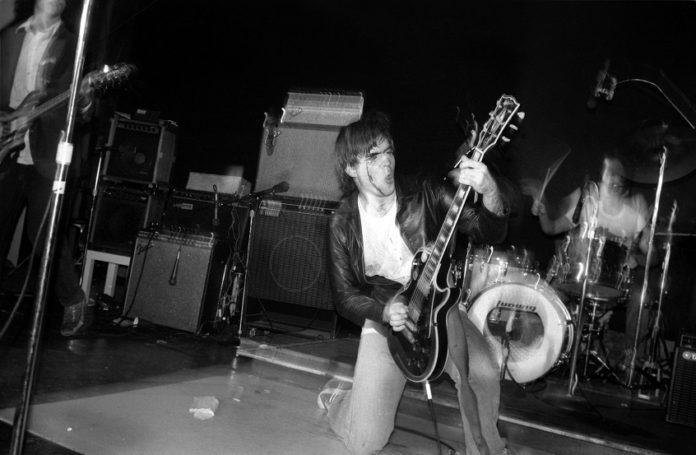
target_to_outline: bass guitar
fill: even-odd
[[[36,91],[28,94],[17,109],[9,113],[0,113],[0,164],[14,150],[23,146],[25,133],[35,119],[66,102],[70,95],[70,90],[67,90],[40,104],[41,93]],[[133,65],[121,63],[110,67],[88,73],[84,78],[95,91],[101,91],[116,86],[129,77],[136,70]]]
[[[423,249],[416,253],[413,260],[412,281],[394,298],[403,300],[407,307],[407,315],[415,330],[407,328],[399,332],[390,332],[388,343],[391,355],[408,380],[416,383],[437,378],[443,371],[447,354],[446,316],[449,309],[460,301],[462,290],[439,285],[437,281],[440,270],[446,270],[443,265],[448,246],[471,190],[468,185],[459,185],[431,251],[426,260],[421,261]],[[481,161],[486,152],[495,145],[502,136],[503,132],[515,118],[522,120],[523,113],[519,111],[520,104],[512,96],[502,95],[478,136],[476,143],[470,152],[470,159]]]

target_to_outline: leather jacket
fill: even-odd
[[[76,39],[74,34],[61,23],[55,33],[41,60],[39,74],[36,76],[44,81],[44,95],[42,102],[46,101],[70,88],[72,78]],[[31,147],[32,159],[37,170],[43,177],[53,179],[56,167],[55,156],[61,132],[64,128],[67,112],[67,104],[52,109],[34,120],[29,130],[29,138]],[[11,26],[4,30],[0,36],[0,110],[8,110],[12,85],[25,34],[24,29]]]
[[[335,305],[339,314],[360,326],[368,319],[381,323],[384,307],[402,286],[398,283],[380,276],[367,277],[364,270],[362,233],[356,191],[343,200],[331,218],[329,228],[329,273]],[[399,178],[396,184],[397,202],[398,206],[396,218],[403,240],[413,253],[435,240],[451,202],[455,188],[448,183],[430,179]],[[474,243],[498,243],[504,239],[507,233],[507,214],[498,217],[481,205],[467,201],[459,221],[458,231],[467,235]]]

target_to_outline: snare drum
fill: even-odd
[[[543,281],[525,283],[513,282],[496,284],[482,291],[468,310],[469,318],[481,331],[491,347],[499,366],[506,365],[506,377],[520,383],[526,383],[537,379],[567,360],[574,339],[574,331],[569,312],[554,290]]]
[[[586,236],[576,230],[568,235],[551,261],[547,276],[547,280],[555,287],[570,294],[581,295],[585,268],[589,252],[589,266],[587,276],[587,296],[593,298],[602,300],[615,299],[625,294],[630,281],[630,269],[628,265],[629,253],[628,247],[603,235]]]

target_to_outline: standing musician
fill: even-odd
[[[648,249],[650,208],[642,194],[632,192],[623,166],[619,160],[610,154],[606,154],[603,161],[599,185],[587,185],[583,188],[578,188],[566,198],[567,212],[554,220],[549,217],[545,203],[539,200],[535,201],[531,209],[533,216],[538,216],[542,230],[545,234],[553,235],[572,230],[580,226],[589,226],[594,222],[597,235],[602,235],[612,239],[625,246],[628,252],[627,265],[631,270],[629,294],[627,302],[624,339],[622,343],[623,355],[619,360],[619,369],[626,369],[631,358],[638,315],[645,262],[645,255]],[[647,318],[643,318],[639,333],[645,334],[647,329]]]
[[[66,0],[35,0],[33,15],[17,26],[7,27],[0,36],[0,109],[21,109],[25,100],[43,102],[69,89],[71,82],[75,55],[76,39],[60,19],[66,5]],[[20,136],[19,146],[2,150],[0,168],[0,278],[16,223],[24,207],[26,207],[26,231],[30,241],[41,246],[40,228],[51,197],[56,164],[56,153],[61,131],[65,126],[66,108],[57,108],[34,120]],[[66,240],[59,237],[56,252],[54,287],[57,297],[63,308],[61,335],[72,336],[83,332],[91,322],[91,309],[81,288]],[[88,84],[83,84],[78,108],[83,116],[89,116],[92,91]]]
[[[395,299],[397,292],[410,281],[412,259],[415,252],[435,239],[455,189],[440,180],[395,178],[395,150],[388,116],[383,113],[366,113],[361,120],[342,128],[336,141],[337,173],[345,197],[331,219],[329,235],[330,261],[330,277],[338,313],[362,327],[352,389],[334,379],[328,382],[318,397],[318,406],[327,410],[331,426],[353,454],[368,454],[378,452],[386,445],[394,428],[396,413],[407,379],[390,354],[387,341],[390,331],[399,332],[413,325],[407,318],[407,308],[401,300]],[[447,339],[449,350],[445,369],[457,387],[467,453],[496,454],[507,453],[506,446],[497,429],[500,395],[499,368],[483,335],[467,317],[464,306],[460,305],[447,313]],[[460,219],[459,230],[478,242],[499,242],[506,236],[508,209],[494,179],[485,164],[464,157],[459,167],[449,173],[454,183],[468,185],[482,196],[478,204],[467,204]]]

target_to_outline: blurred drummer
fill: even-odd
[[[536,199],[531,210],[532,214],[539,217],[541,228],[545,234],[554,235],[577,228],[587,232],[603,235],[627,247],[629,252],[628,265],[631,270],[631,283],[626,309],[626,316],[624,337],[622,341],[622,354],[617,364],[620,369],[625,369],[630,363],[639,309],[645,262],[649,239],[650,208],[642,194],[632,192],[623,166],[618,159],[609,155],[605,155],[602,166],[601,180],[599,184],[589,181],[581,188],[577,188],[569,195],[565,197],[561,206],[569,209],[559,217],[550,219],[545,201]],[[648,318],[643,315],[640,329],[641,339],[647,332]],[[651,301],[647,297],[646,304]]]

